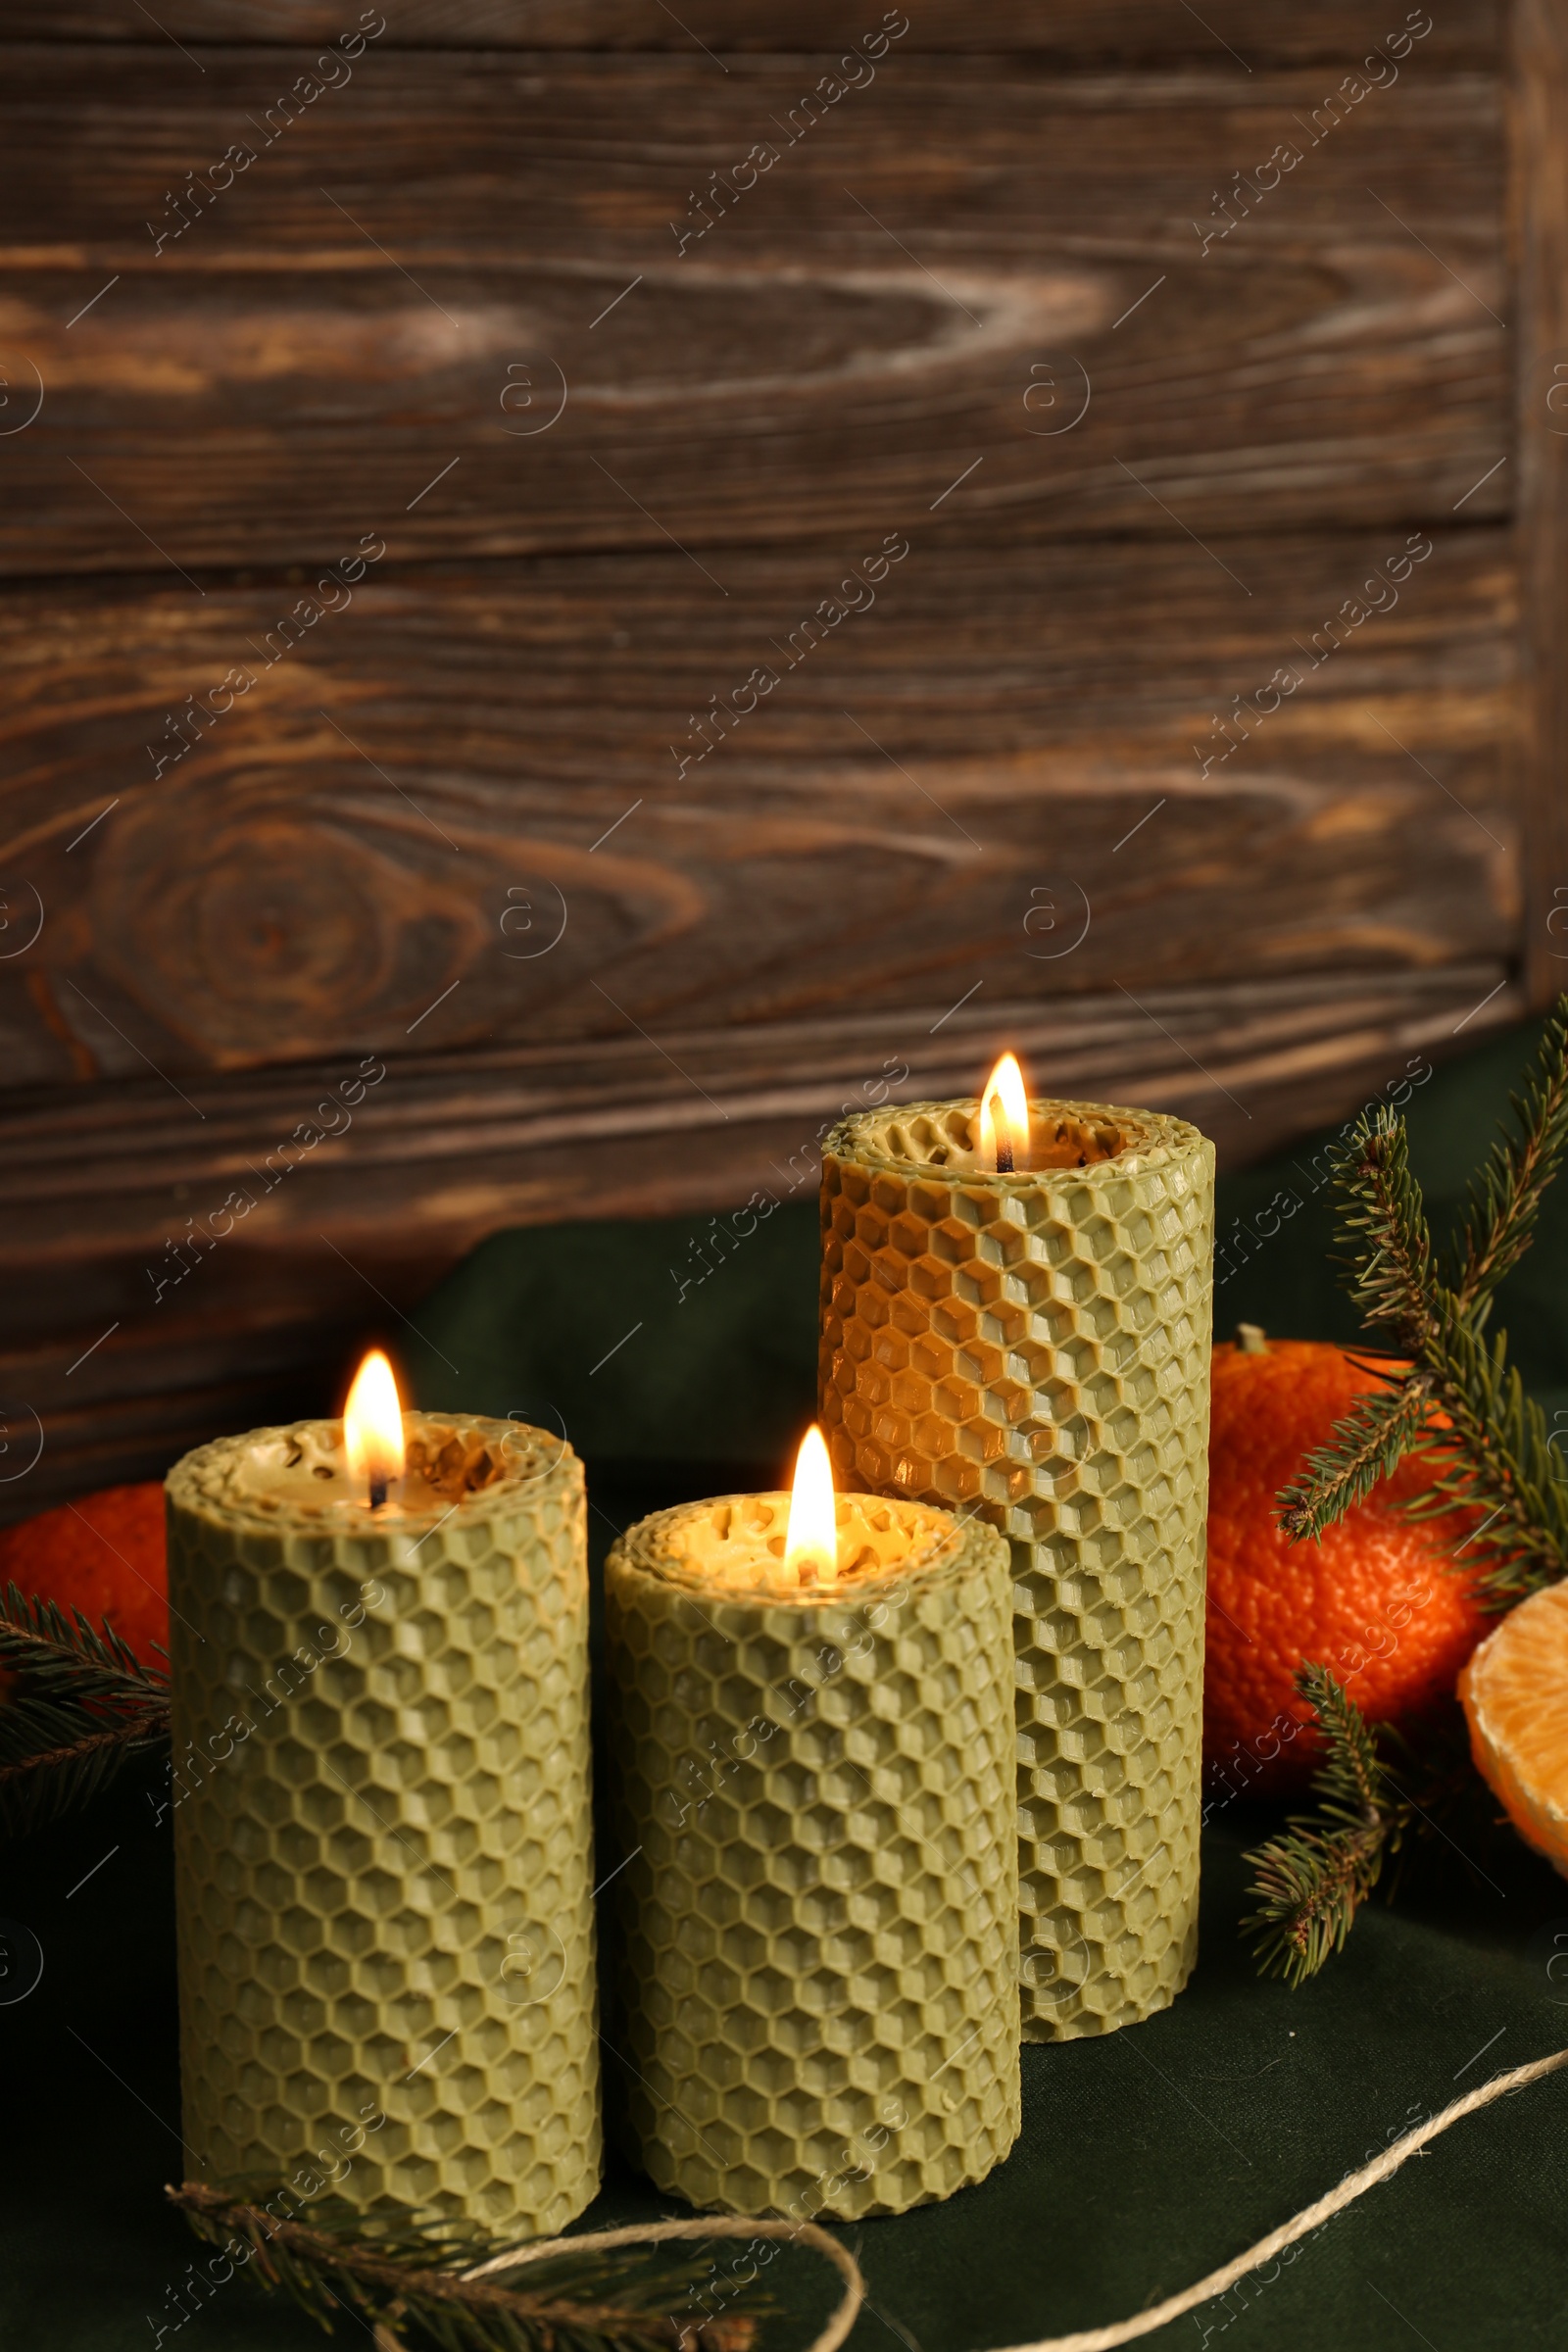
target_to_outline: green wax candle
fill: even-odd
[[[829,1133],[822,1164],[821,1417],[838,1482],[977,1511],[1010,1539],[1015,1600],[1023,2033],[1049,2040],[1107,2032],[1163,2008],[1187,1981],[1197,1949],[1213,1196],[1213,1147],[1189,1123],[1160,1113],[1090,1103],[1035,1102],[1011,1170],[973,1102],[920,1103],[855,1115]]]
[[[803,1581],[784,1563],[788,1495],[760,1494],[657,1513],[624,1535],[607,1563],[607,1632],[613,1796],[627,1858],[613,1888],[620,1929],[611,2034],[639,2158],[660,2188],[730,2213],[850,2217],[902,2211],[982,2179],[1010,2149],[1019,2126],[1016,1849],[1008,1579],[1005,1547],[991,1530],[919,1505],[839,1496],[833,1581]]]
[[[406,1415],[409,1466],[376,1509],[347,1460],[340,1422],[307,1422],[219,1441],[185,1456],[167,1481],[176,1810],[174,1824],[183,2124],[191,2178],[278,2177],[307,2198],[325,2184],[358,2206],[420,2204],[525,2234],[560,2230],[596,2194],[601,2157],[589,1794],[585,1506],[581,1463],[558,1439],[503,1421]]]

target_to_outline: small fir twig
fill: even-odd
[[[1410,1360],[1363,1363],[1380,1385],[1355,1402],[1279,1499],[1280,1522],[1294,1541],[1318,1538],[1410,1452],[1420,1449],[1430,1466],[1424,1489],[1402,1506],[1417,1519],[1471,1511],[1478,1520],[1453,1556],[1493,1607],[1505,1610],[1531,1592],[1568,1575],[1568,1497],[1544,1416],[1507,1361],[1506,1334],[1484,1335],[1494,1292],[1531,1243],[1544,1193],[1568,1146],[1568,995],[1548,1018],[1535,1070],[1510,1102],[1511,1120],[1470,1184],[1455,1245],[1443,1260],[1433,1246],[1422,1191],[1410,1169],[1405,1123],[1387,1108],[1359,1121],[1335,1177],[1344,1200],[1339,1228],[1348,1289],[1368,1323]],[[1446,1758],[1437,1726],[1427,1726],[1419,1755],[1387,1725],[1374,1732],[1328,1670],[1304,1666],[1296,1679],[1325,1740],[1328,1754],[1313,1783],[1316,1811],[1290,1816],[1285,1832],[1252,1854],[1259,1908],[1246,1924],[1256,1940],[1261,1968],[1299,1985],[1343,1946],[1357,1911],[1407,1834],[1441,1829],[1440,1817],[1476,1786],[1457,1736]]]
[[[1335,1174],[1345,1200],[1340,1230],[1349,1292],[1370,1326],[1389,1330],[1403,1347],[1416,1353],[1428,1332],[1436,1274],[1434,1250],[1421,1187],[1409,1168],[1407,1136],[1403,1119],[1386,1105],[1358,1119],[1346,1153]]]
[[[1473,1767],[1464,1718],[1457,1704],[1434,1710],[1413,1741],[1392,1724],[1367,1725],[1355,1703],[1328,1670],[1308,1665],[1298,1672],[1296,1687],[1311,1707],[1328,1752],[1312,1783],[1316,1811],[1290,1815],[1284,1832],[1248,1855],[1260,1907],[1242,1924],[1254,1939],[1262,1974],[1277,1973],[1298,1987],[1344,1945],[1357,1911],[1391,1867],[1386,1891],[1393,1901],[1408,1856],[1418,1846],[1449,1868],[1458,1861],[1474,1880],[1485,1876],[1468,1849],[1495,1825],[1495,1806]]]
[[[1369,1319],[1391,1327],[1416,1362],[1408,1372],[1367,1364],[1387,1388],[1358,1399],[1280,1499],[1281,1524],[1293,1541],[1319,1536],[1371,1488],[1365,1471],[1372,1453],[1384,1473],[1418,1446],[1431,1463],[1426,1490],[1410,1506],[1417,1517],[1465,1508],[1478,1522],[1462,1548],[1486,1598],[1499,1609],[1568,1573],[1568,1486],[1559,1478],[1544,1417],[1507,1362],[1505,1333],[1483,1337],[1478,1306],[1465,1304],[1436,1274],[1419,1188],[1409,1171],[1402,1124],[1385,1110],[1358,1128],[1355,1154],[1340,1178],[1349,1203],[1342,1231],[1358,1249],[1350,1285]],[[1407,1288],[1413,1279],[1422,1287],[1413,1305]]]
[[[758,2331],[756,2319],[736,2316],[704,2320],[669,2308],[690,2289],[691,2269],[631,2252],[551,2257],[530,2268],[530,2277],[549,2280],[528,2291],[466,2274],[505,2249],[476,2226],[412,2214],[365,2215],[327,2197],[312,2201],[309,2221],[270,2210],[296,2202],[274,2184],[249,2184],[230,2192],[188,2181],[166,2192],[199,2236],[240,2258],[263,2286],[285,2291],[329,2332],[346,2310],[385,2340],[411,2339],[449,2352],[751,2352]]]
[[[15,1835],[35,1828],[91,1799],[135,1756],[168,1747],[170,1736],[168,1674],[142,1662],[108,1623],[96,1630],[77,1610],[67,1616],[54,1602],[24,1596],[13,1583],[0,1595],[0,1672],[16,1676],[14,1687],[0,1710],[0,1823]]]
[[[1410,1381],[1364,1394],[1337,1425],[1329,1444],[1307,1455],[1298,1478],[1278,1496],[1281,1520],[1294,1541],[1318,1538],[1354,1504],[1364,1499],[1381,1478],[1386,1477],[1424,1437],[1432,1411],[1426,1387]],[[1359,1367],[1376,1372],[1376,1364]]]
[[[1344,1945],[1358,1909],[1377,1886],[1386,1861],[1396,1852],[1417,1809],[1388,1779],[1375,1734],[1328,1668],[1306,1664],[1296,1675],[1298,1691],[1311,1706],[1326,1744],[1326,1757],[1312,1778],[1316,1812],[1291,1815],[1285,1831],[1247,1857],[1257,1872],[1251,1888],[1260,1906],[1242,1925],[1254,1940],[1261,1974],[1281,1974],[1294,1988],[1308,1980]]]
[[[1358,1120],[1334,1178],[1343,1198],[1337,1235],[1347,1286],[1370,1326],[1389,1332],[1415,1361],[1413,1365],[1364,1367],[1386,1385],[1363,1396],[1336,1425],[1327,1444],[1310,1454],[1298,1478],[1279,1497],[1279,1521],[1293,1543],[1320,1537],[1431,1434],[1434,1382],[1426,1356],[1433,1334],[1434,1252],[1420,1187],[1409,1170],[1404,1123],[1386,1108]]]
[[[1564,997],[1547,1025],[1536,1070],[1511,1104],[1513,1120],[1471,1184],[1459,1239],[1446,1279],[1432,1242],[1421,1189],[1410,1170],[1404,1121],[1386,1108],[1359,1121],[1336,1178],[1344,1199],[1339,1237],[1348,1253],[1348,1286],[1369,1324],[1388,1334],[1411,1360],[1408,1367],[1368,1365],[1386,1386],[1359,1399],[1280,1498],[1281,1523],[1293,1541],[1319,1537],[1413,1448],[1428,1453],[1433,1470],[1425,1494],[1412,1505],[1417,1516],[1468,1507],[1480,1522],[1464,1546],[1486,1598],[1500,1608],[1568,1573],[1568,1490],[1558,1477],[1544,1419],[1506,1361],[1506,1335],[1482,1336],[1496,1286],[1529,1247],[1544,1192],[1568,1144],[1568,1003]]]
[[[1483,1516],[1457,1552],[1460,1561],[1481,1566],[1477,1587],[1492,1605],[1502,1610],[1568,1573],[1568,1494],[1543,1409],[1525,1395],[1519,1374],[1506,1361],[1506,1335],[1500,1331],[1488,1340],[1450,1298],[1440,1301],[1433,1394],[1450,1424],[1429,1438],[1435,1471],[1426,1494],[1405,1506],[1417,1518],[1467,1506]]]
[[[1503,1130],[1469,1188],[1449,1288],[1460,1306],[1474,1313],[1476,1329],[1482,1328],[1494,1292],[1530,1245],[1543,1197],[1568,1143],[1568,996],[1564,996],[1548,1017],[1535,1067],[1518,1095],[1509,1096],[1514,1131]]]

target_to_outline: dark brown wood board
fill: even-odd
[[[1426,966],[1506,953],[1519,925],[1519,844],[1503,760],[1515,658],[1507,540],[1495,531],[1413,536],[1432,553],[1397,586],[1377,568],[1413,534],[1228,542],[1225,569],[1186,541],[999,551],[931,527],[835,635],[799,629],[845,571],[824,550],[734,558],[720,598],[678,554],[370,574],[294,640],[277,623],[304,602],[298,582],[208,591],[65,585],[0,596],[0,666],[9,713],[4,853],[20,938],[29,890],[45,912],[37,944],[0,971],[0,1030],[14,1076],[38,1081],[253,1066],[359,1048],[396,1054],[418,1021],[418,1049],[620,1035],[720,1017],[740,1027],[829,1012],[951,1002],[982,981],[1015,999],[1297,970]],[[1244,736],[1226,687],[1254,696],[1281,672],[1303,682]],[[200,730],[177,714],[232,675],[255,679]],[[1362,627],[1340,645],[1322,625],[1371,583]],[[764,666],[776,685],[740,691]]]
[[[804,1187],[820,1121],[881,1073],[900,1094],[960,1091],[1010,1042],[1047,1087],[1185,1108],[1238,1164],[1549,995],[1568,956],[1563,641],[1568,473],[1552,370],[1568,362],[1565,16],[1560,0],[1378,13],[1356,3],[938,7],[882,18],[629,1],[429,0],[341,16],[309,0],[20,1],[0,43],[0,1402],[39,1415],[43,1463],[0,1511],[163,1465],[192,1439],[329,1397],[346,1353],[483,1234],[511,1220],[723,1207],[785,1171]],[[193,1256],[188,1234],[238,1186],[262,1186],[242,1227]],[[384,1070],[335,1138],[307,1137],[366,1062]]]
[[[0,569],[121,568],[164,557],[188,568],[335,555],[367,528],[391,533],[406,556],[760,544],[907,524],[946,497],[995,536],[1223,533],[1450,514],[1478,521],[1509,511],[1495,473],[1507,402],[1501,121],[1495,77],[1445,72],[1417,51],[1400,81],[1336,113],[1324,73],[1074,75],[1027,64],[903,56],[822,121],[796,106],[813,82],[800,59],[738,59],[722,81],[699,56],[502,61],[367,53],[352,81],[293,120],[270,106],[287,86],[272,56],[218,56],[199,84],[145,49],[91,68],[66,49],[12,52],[0,116],[0,331],[19,414],[33,372],[49,388],[35,423],[0,441]],[[231,145],[256,158],[227,185],[190,194]],[[1285,149],[1302,159],[1270,189],[1233,196]],[[776,166],[737,187],[759,140],[780,151]]]
[[[334,1407],[353,1351],[369,1334],[396,1345],[422,1289],[485,1233],[512,1222],[729,1208],[760,1192],[779,1203],[812,1200],[820,1134],[847,1106],[968,1091],[1003,1042],[1019,1049],[1042,1087],[1178,1109],[1200,1120],[1229,1157],[1256,1156],[1317,1123],[1407,1090],[1436,1059],[1522,1008],[1504,966],[1486,961],[1417,973],[1358,973],[1023,1002],[918,1007],[744,1029],[683,1030],[564,1047],[356,1057],[201,1082],[189,1098],[153,1075],[17,1099],[0,1170],[0,1279],[9,1304],[0,1392],[18,1448],[35,1426],[43,1450],[24,1489],[0,1498],[0,1516],[145,1469],[218,1431]]]
[[[1047,56],[1072,66],[1229,59],[1243,72],[1266,64],[1305,61],[1352,64],[1417,14],[1431,16],[1430,46],[1446,62],[1495,63],[1503,30],[1500,0],[1453,0],[1435,15],[1397,4],[1380,10],[1365,0],[1213,0],[1200,14],[1161,0],[992,0],[980,11],[968,0],[928,0],[913,13],[871,5],[850,13],[836,0],[797,0],[785,18],[749,0],[695,0],[675,15],[653,0],[401,0],[392,12],[359,10],[332,0],[169,0],[152,21],[129,0],[13,0],[6,19],[11,38],[164,45],[185,40],[205,59],[213,45],[329,43],[360,24],[383,16],[388,46],[597,51],[831,54],[874,34],[888,18],[906,17],[905,44],[917,51]]]
[[[1568,626],[1568,12],[1554,0],[1519,0],[1512,23],[1511,86],[1514,158],[1511,210],[1517,259],[1516,443],[1520,472],[1516,489],[1521,607],[1521,675],[1517,773],[1522,817],[1528,836],[1523,960],[1533,996],[1544,1002],[1568,983],[1568,663],[1563,657]]]

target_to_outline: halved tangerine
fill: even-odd
[[[1539,1592],[1515,1607],[1474,1652],[1459,1676],[1458,1690],[1468,1723],[1474,1760],[1521,1835],[1568,1877],[1568,1584],[1557,1584]]]

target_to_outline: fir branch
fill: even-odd
[[[1325,1811],[1363,1823],[1377,1810],[1382,1767],[1375,1737],[1346,1689],[1329,1669],[1304,1665],[1296,1676],[1298,1693],[1311,1705],[1328,1751],[1313,1777],[1314,1793],[1323,1799]]]
[[[1296,1675],[1297,1690],[1311,1706],[1328,1750],[1312,1781],[1316,1813],[1291,1815],[1284,1832],[1248,1856],[1257,1872],[1252,1888],[1260,1907],[1242,1924],[1253,1936],[1261,1974],[1280,1974],[1295,1989],[1318,1972],[1332,1954],[1343,1948],[1358,1909],[1376,1886],[1386,1860],[1397,1850],[1416,1807],[1387,1782],[1374,1734],[1330,1669],[1306,1664]]]
[[[1404,1122],[1385,1106],[1373,1116],[1360,1116],[1334,1177],[1344,1200],[1337,1236],[1347,1287],[1371,1324],[1389,1329],[1415,1362],[1392,1399],[1376,1393],[1358,1398],[1277,1499],[1279,1521],[1291,1542],[1320,1538],[1415,1446],[1427,1439],[1435,1387],[1426,1358],[1435,1324],[1433,1295],[1439,1289],[1422,1191],[1409,1169]]]
[[[1393,1471],[1407,1452],[1425,1441],[1431,1410],[1426,1382],[1418,1376],[1357,1397],[1350,1411],[1337,1423],[1328,1443],[1307,1455],[1297,1478],[1278,1497],[1279,1522],[1292,1542],[1318,1538],[1353,1505],[1364,1499],[1379,1480]]]
[[[1433,1249],[1421,1187],[1409,1169],[1407,1138],[1403,1120],[1385,1105],[1369,1118],[1364,1112],[1353,1131],[1335,1178],[1345,1199],[1339,1237],[1348,1250],[1348,1290],[1370,1325],[1392,1329],[1401,1347],[1416,1355],[1429,1327],[1435,1271]]]
[[[0,1597],[0,1666],[24,1673],[74,1699],[106,1698],[126,1702],[167,1695],[168,1676],[162,1669],[145,1665],[107,1620],[97,1630],[75,1609],[69,1618],[56,1602],[38,1597],[29,1598],[12,1582]]]
[[[1292,1541],[1320,1537],[1417,1443],[1433,1455],[1433,1477],[1419,1515],[1472,1506],[1482,1519],[1465,1545],[1485,1567],[1481,1589],[1499,1607],[1568,1574],[1568,1497],[1540,1409],[1526,1398],[1500,1334],[1490,1346],[1481,1337],[1495,1287],[1528,1248],[1544,1192],[1568,1141],[1568,1000],[1565,995],[1548,1022],[1536,1070],[1511,1104],[1515,1127],[1500,1138],[1471,1187],[1451,1286],[1438,1272],[1420,1187],[1409,1170],[1405,1123],[1387,1107],[1358,1122],[1336,1177],[1345,1200],[1339,1237],[1348,1253],[1348,1286],[1371,1324],[1386,1328],[1413,1360],[1400,1402],[1375,1393],[1359,1399],[1278,1500],[1281,1524]]]
[[[1489,1343],[1450,1293],[1440,1292],[1434,1299],[1434,1326],[1425,1350],[1433,1399],[1448,1422],[1429,1436],[1435,1470],[1428,1494],[1413,1506],[1413,1516],[1431,1516],[1462,1506],[1480,1511],[1482,1521],[1458,1550],[1486,1564],[1478,1586],[1497,1606],[1504,1606],[1568,1574],[1568,1492],[1542,1408],[1526,1396],[1519,1374],[1506,1360],[1506,1335],[1499,1331]]]
[[[1425,1492],[1403,1507],[1419,1519],[1466,1508],[1482,1515],[1453,1556],[1494,1607],[1505,1608],[1540,1587],[1568,1577],[1568,1494],[1544,1416],[1507,1361],[1506,1334],[1483,1337],[1494,1295],[1532,1241],[1543,1198],[1568,1144],[1568,994],[1549,1016],[1535,1070],[1510,1104],[1512,1118],[1470,1185],[1447,1280],[1436,1262],[1421,1191],[1409,1168],[1405,1123],[1387,1108],[1358,1122],[1336,1179],[1345,1200],[1338,1237],[1348,1252],[1348,1287],[1370,1323],[1387,1331],[1411,1360],[1408,1370],[1371,1365],[1385,1386],[1358,1400],[1279,1499],[1280,1520],[1293,1540],[1319,1536],[1417,1444],[1432,1463]],[[1296,1679],[1327,1741],[1328,1755],[1313,1783],[1318,1811],[1290,1817],[1285,1832],[1252,1854],[1260,1908],[1249,1919],[1263,1969],[1299,1985],[1344,1944],[1354,1917],[1408,1830],[1439,1829],[1436,1817],[1475,1784],[1454,1724],[1444,1760],[1440,1730],[1425,1733],[1421,1758],[1388,1726],[1380,1736],[1400,1758],[1403,1786],[1355,1707],[1328,1671],[1304,1666]]]
[[[1291,1816],[1292,1827],[1248,1857],[1257,1872],[1251,1888],[1261,1907],[1243,1922],[1243,1931],[1252,1933],[1260,1976],[1281,1975],[1295,1990],[1316,1974],[1333,1954],[1343,1949],[1358,1907],[1372,1891],[1381,1874],[1388,1837],[1381,1819],[1354,1829],[1319,1830],[1305,1816]]]
[[[1564,996],[1546,1021],[1535,1068],[1520,1093],[1509,1097],[1514,1132],[1504,1130],[1468,1187],[1453,1273],[1448,1286],[1460,1306],[1472,1313],[1477,1330],[1483,1327],[1494,1292],[1530,1245],[1544,1193],[1555,1174],[1568,1137],[1568,996]]]
[[[188,2181],[166,2192],[198,2235],[243,2260],[266,2287],[283,2289],[328,2331],[344,2310],[390,2336],[414,2329],[439,2352],[752,2352],[757,2321],[739,2316],[700,2321],[667,2308],[690,2287],[690,2268],[599,2252],[592,2259],[564,2254],[539,2263],[551,2283],[527,2293],[467,2273],[503,2250],[503,2244],[472,2225],[408,2214],[365,2215],[332,2198],[313,2202],[309,2221],[275,2216],[269,2206],[295,2201],[275,2184],[247,2183],[230,2192]]]
[[[107,1622],[97,1630],[77,1611],[68,1616],[53,1602],[25,1597],[13,1583],[0,1597],[0,1669],[17,1677],[10,1697],[0,1708],[0,1825],[19,1835],[87,1802],[135,1756],[167,1746],[170,1735],[168,1675],[143,1663]]]

